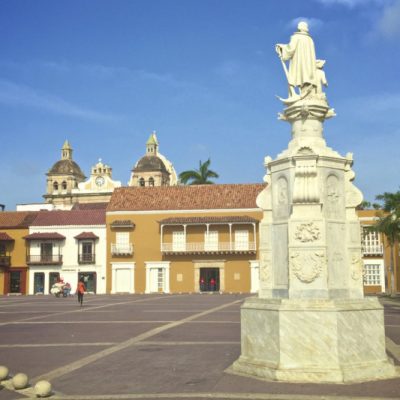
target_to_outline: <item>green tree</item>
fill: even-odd
[[[209,158],[206,162],[202,163],[200,159],[199,166],[199,170],[190,170],[184,171],[179,174],[179,178],[180,182],[184,184],[194,185],[211,184],[215,183],[209,179],[212,178],[218,178],[219,176],[217,173],[209,169],[210,162]]]
[[[395,290],[394,264],[395,256],[395,244],[400,241],[400,190],[395,193],[386,192],[376,196],[376,200],[382,204],[382,209],[377,212],[378,221],[376,223],[372,228],[374,231],[382,233],[386,238],[387,242],[390,247],[390,264],[389,268],[390,274],[390,288],[389,293],[390,295],[394,294]],[[387,274],[385,269],[385,277],[387,282]]]

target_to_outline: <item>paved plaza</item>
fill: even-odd
[[[13,391],[9,381],[3,381],[0,387],[0,400],[35,398],[33,387],[37,380],[46,379],[52,383],[54,393],[51,398],[64,399],[296,399],[400,399],[400,379],[348,385],[302,384],[291,384],[265,381],[229,374],[224,371],[240,356],[240,306],[246,295],[192,294],[176,295],[85,295],[84,306],[80,308],[75,297],[57,298],[50,296],[0,297],[0,364],[8,367],[11,375],[21,372],[28,374],[31,387],[21,391]],[[397,365],[400,365],[400,300],[383,300],[385,307],[385,319],[387,339],[387,348]]]

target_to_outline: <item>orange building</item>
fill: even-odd
[[[257,196],[265,186],[264,184],[218,185],[148,187],[129,187],[119,188],[114,191],[106,212],[108,246],[107,253],[107,293],[140,293],[163,292],[167,293],[215,291],[224,292],[254,292],[258,290],[258,224],[263,214],[256,204]]]
[[[390,260],[390,255],[391,249],[386,237],[380,233],[367,229],[378,221],[377,210],[357,210],[362,228],[362,246],[364,269],[364,293],[368,294],[373,293],[378,293],[387,291],[391,287]],[[399,244],[396,242],[395,247],[394,267],[395,287],[396,291],[400,291],[400,273]]]
[[[26,259],[27,249],[24,237],[29,233],[29,226],[35,219],[38,213],[34,212],[0,212],[0,294],[27,294],[28,279]]]

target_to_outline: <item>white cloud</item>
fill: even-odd
[[[373,3],[378,5],[382,5],[389,0],[314,0],[326,6],[339,5],[348,6],[346,7],[353,8],[359,6],[367,6]]]
[[[323,21],[319,19],[315,18],[302,17],[298,17],[293,19],[287,24],[288,28],[297,30],[296,29],[299,22],[304,21],[308,24],[310,31],[314,30],[315,31],[322,27],[323,23]]]
[[[376,29],[379,34],[385,38],[391,39],[400,36],[400,0],[398,0],[393,3],[386,6],[383,11],[381,18],[378,21],[376,25]]]
[[[24,85],[20,85],[6,80],[0,80],[0,103],[15,106],[25,106],[37,108],[59,114],[85,119],[102,121],[113,120],[117,117],[107,114],[101,113],[96,111],[85,109],[70,103],[58,97],[50,95],[45,93],[39,92],[32,88]]]

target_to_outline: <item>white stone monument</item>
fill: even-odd
[[[267,188],[257,198],[257,204],[265,211],[260,226],[260,289],[258,297],[247,298],[241,309],[241,356],[230,368],[230,372],[272,380],[292,382],[328,382],[333,383],[356,382],[396,377],[400,374],[386,354],[383,309],[377,298],[364,298],[360,225],[355,209],[362,201],[362,193],[353,185],[352,154],[342,156],[327,146],[323,136],[323,122],[336,114],[328,105],[322,86],[328,85],[322,67],[325,61],[316,59],[314,44],[305,22],[300,22],[288,45],[278,44],[276,50],[282,62],[289,86],[289,97],[281,100],[286,106],[279,118],[292,124],[292,137],[287,148],[274,160],[269,157],[265,158]],[[290,61],[288,70],[285,61]]]

